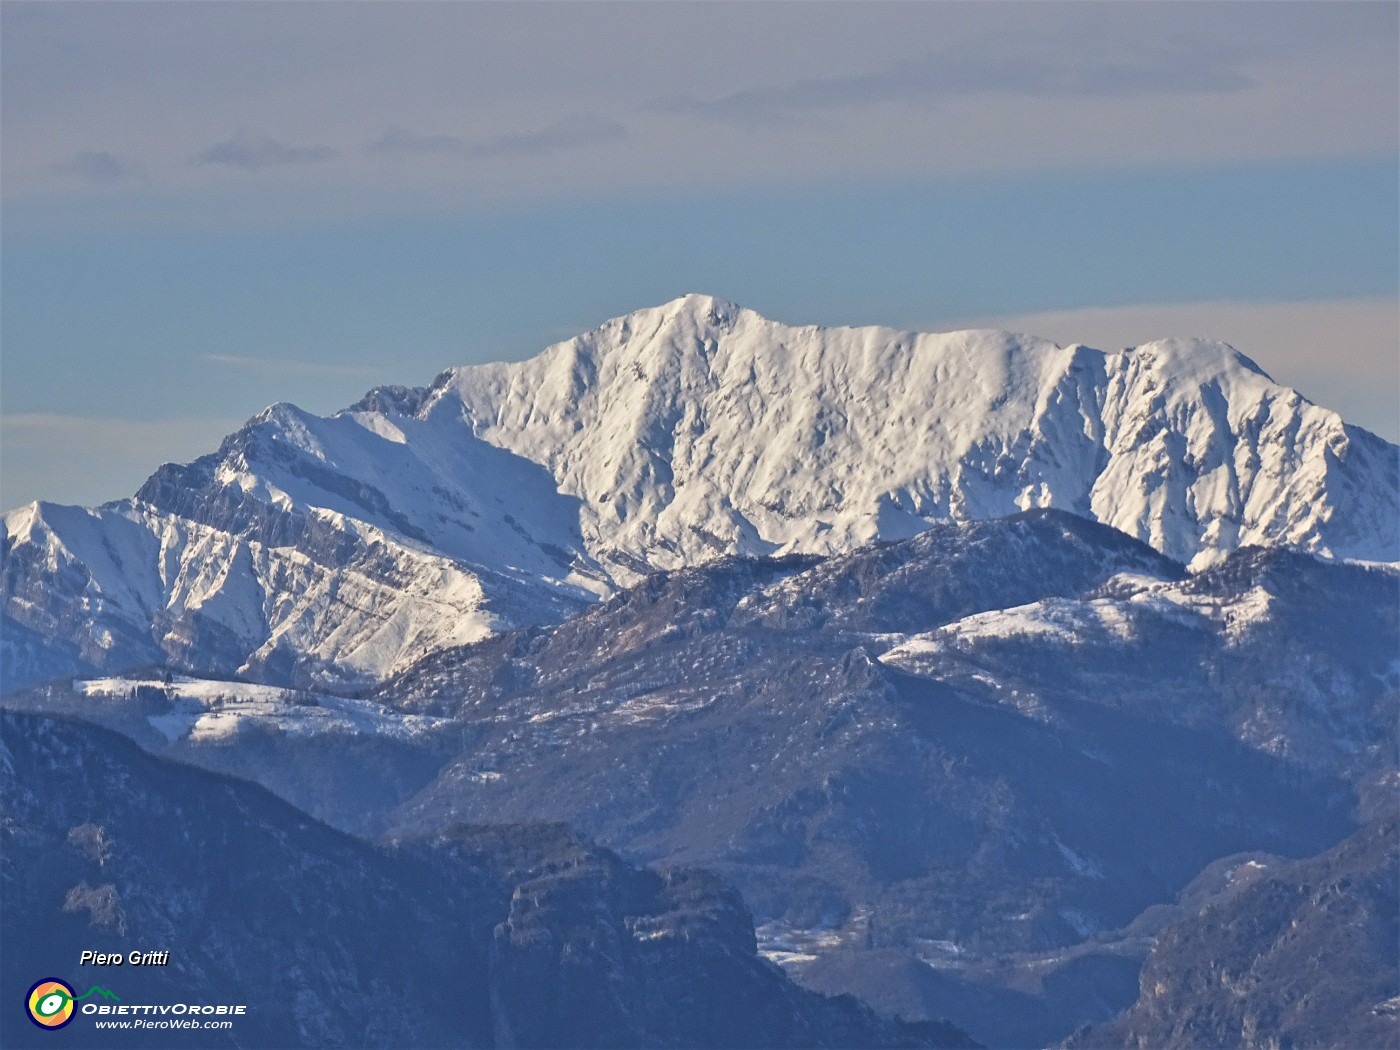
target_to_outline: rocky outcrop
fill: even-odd
[[[179,1045],[308,1047],[971,1046],[963,1033],[944,1025],[907,1025],[879,1018],[850,998],[829,999],[798,988],[756,955],[749,914],[733,892],[704,872],[639,870],[555,827],[461,828],[433,839],[379,846],[335,832],[252,785],[153,758],[106,730],[36,716],[5,714],[0,722],[0,793],[5,815],[0,863],[0,917],[6,930],[0,982],[20,991],[44,976],[109,987],[121,1003],[244,1003],[232,1031],[185,1030]],[[151,1031],[94,1030],[95,1017],[79,1014],[68,1033],[79,1044],[149,1047]],[[80,967],[82,950],[116,953],[168,949],[168,966]],[[38,1046],[53,1038],[13,1010],[0,1013],[0,1040],[8,1047]]]
[[[1400,841],[1393,807],[1390,817],[1372,824],[1329,851],[1307,860],[1255,867],[1236,887],[1160,933],[1142,968],[1138,1001],[1115,1021],[1078,1033],[1064,1045],[1077,1048],[1176,1048],[1226,1046],[1263,1050],[1287,1047],[1344,1050],[1400,1046],[1400,900]]]

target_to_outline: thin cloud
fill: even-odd
[[[252,171],[272,167],[315,163],[333,158],[337,154],[331,147],[323,145],[298,146],[285,144],[263,134],[241,131],[230,139],[212,146],[198,154],[192,161],[196,166],[221,165]]]
[[[106,151],[81,151],[68,159],[53,166],[55,173],[80,179],[94,184],[112,184],[128,179],[142,179],[145,174],[142,168]]]
[[[204,353],[200,360],[213,365],[262,375],[288,375],[333,377],[372,377],[380,371],[376,366],[364,364],[340,364],[279,359],[269,359],[218,353]]]
[[[398,126],[390,126],[376,139],[366,145],[364,151],[369,154],[394,155],[406,155],[460,154],[467,150],[467,143],[460,137],[449,135],[419,134]]]
[[[810,79],[749,89],[710,100],[682,97],[655,103],[652,108],[668,112],[687,113],[743,123],[787,122],[798,116],[894,101],[925,102],[938,99],[994,94],[1025,97],[1100,98],[1231,93],[1250,89],[1255,82],[1232,67],[1237,56],[1226,49],[1174,46],[1124,48],[1105,45],[1095,48],[1082,41],[1054,44],[1020,35],[1008,34],[987,37],[865,75]]]
[[[587,113],[578,113],[566,117],[534,132],[505,134],[495,138],[472,144],[469,148],[470,155],[483,158],[539,155],[623,140],[628,132],[622,124]]]
[[[453,155],[468,159],[483,160],[502,158],[539,156],[623,140],[627,134],[625,126],[615,121],[586,113],[575,113],[535,131],[509,133],[483,139],[469,140],[450,135],[421,134],[393,125],[365,147],[365,153],[372,154],[402,156]]]

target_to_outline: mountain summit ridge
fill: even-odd
[[[275,681],[370,681],[439,647],[470,642],[517,624],[556,621],[656,569],[672,569],[726,555],[828,554],[917,533],[936,521],[986,518],[1051,506],[1110,525],[1184,563],[1205,566],[1244,544],[1284,545],[1325,556],[1389,562],[1400,559],[1399,449],[1271,380],[1252,360],[1219,342],[1170,339],[1111,353],[988,329],[931,335],[884,328],[788,327],[713,296],[691,295],[614,319],[525,361],[450,368],[424,388],[378,387],[337,415],[322,418],[287,404],[271,406],[195,463],[160,467],[133,498],[85,511],[35,504],[7,514],[3,574],[8,686],[52,674],[163,662]]]
[[[928,335],[885,328],[792,328],[714,297],[693,295],[607,322],[524,363],[457,368],[439,377],[419,414],[456,408],[478,436],[547,466],[565,491],[579,496],[609,534],[628,533],[625,548],[645,547],[647,562],[671,568],[704,554],[699,525],[748,554],[834,550],[914,532],[933,519],[994,517],[1035,506],[1059,506],[1115,526],[1183,562],[1211,560],[1243,543],[1282,543],[1320,554],[1394,560],[1399,543],[1394,514],[1364,513],[1359,528],[1331,520],[1352,497],[1342,459],[1383,455],[1385,443],[1272,381],[1251,359],[1222,343],[1196,339],[1163,340],[1112,353],[989,329]],[[1391,508],[1398,504],[1393,456],[1379,471]],[[681,557],[668,559],[666,541],[681,548]],[[623,455],[608,457],[621,438]]]

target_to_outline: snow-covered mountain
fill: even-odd
[[[1196,575],[1119,531],[1052,508],[992,521],[938,524],[915,537],[828,558],[726,559],[649,578],[557,626],[518,629],[474,645],[438,651],[359,698],[166,674],[49,683],[7,696],[6,706],[102,723],[155,754],[261,784],[314,816],[355,834],[429,839],[462,822],[560,821],[645,863],[712,868],[738,887],[759,922],[758,949],[816,991],[852,993],[904,1018],[949,1018],[989,1046],[1045,1046],[1131,1006],[1151,939],[1245,875],[1333,846],[1362,822],[1395,818],[1400,574],[1270,548],[1244,548]],[[1165,983],[1207,1003],[1180,951],[1167,960]],[[1349,973],[1349,947],[1315,944],[1317,956]],[[1262,957],[1273,937],[1264,925],[1236,939]],[[1346,1001],[1383,1002],[1371,989],[1394,980],[1379,972]],[[1358,1045],[1345,1024],[1333,1024],[1334,1045]],[[1280,1000],[1261,985],[1249,1013]]]
[[[553,622],[657,568],[677,568],[728,554],[839,553],[874,540],[906,538],[940,519],[981,519],[1048,505],[1107,523],[1196,568],[1246,544],[1288,545],[1326,556],[1390,562],[1400,558],[1399,449],[1273,381],[1245,357],[1221,343],[1170,339],[1111,354],[993,330],[933,335],[878,329],[789,328],[712,297],[691,296],[614,320],[525,362],[451,369],[425,388],[381,387],[330,419],[275,405],[192,465],[161,467],[133,498],[90,511],[35,503],[5,515],[3,580],[6,686],[49,676],[165,662],[281,683],[352,682],[381,678],[429,652],[529,622]]]

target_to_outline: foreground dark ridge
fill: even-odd
[[[930,1047],[974,1045],[952,1027],[884,1021],[850,998],[827,998],[799,989],[755,955],[751,919],[737,895],[705,872],[681,869],[660,873],[631,867],[558,827],[457,828],[428,840],[391,848],[373,846],[319,825],[260,788],[152,757],[111,733],[77,723],[5,713],[0,788],[6,816],[2,867],[5,946],[0,972],[5,988],[25,988],[42,976],[89,977],[76,966],[82,949],[120,952],[168,945],[170,966],[101,973],[125,1002],[242,1002],[249,1008],[232,1033],[182,1033],[180,1045],[267,1047],[835,1046]],[[7,1047],[50,1045],[55,1036],[31,1025],[19,1009],[0,1013],[0,1041]],[[149,1047],[151,1033],[95,1032],[81,1016],[65,1034],[106,1046]]]

